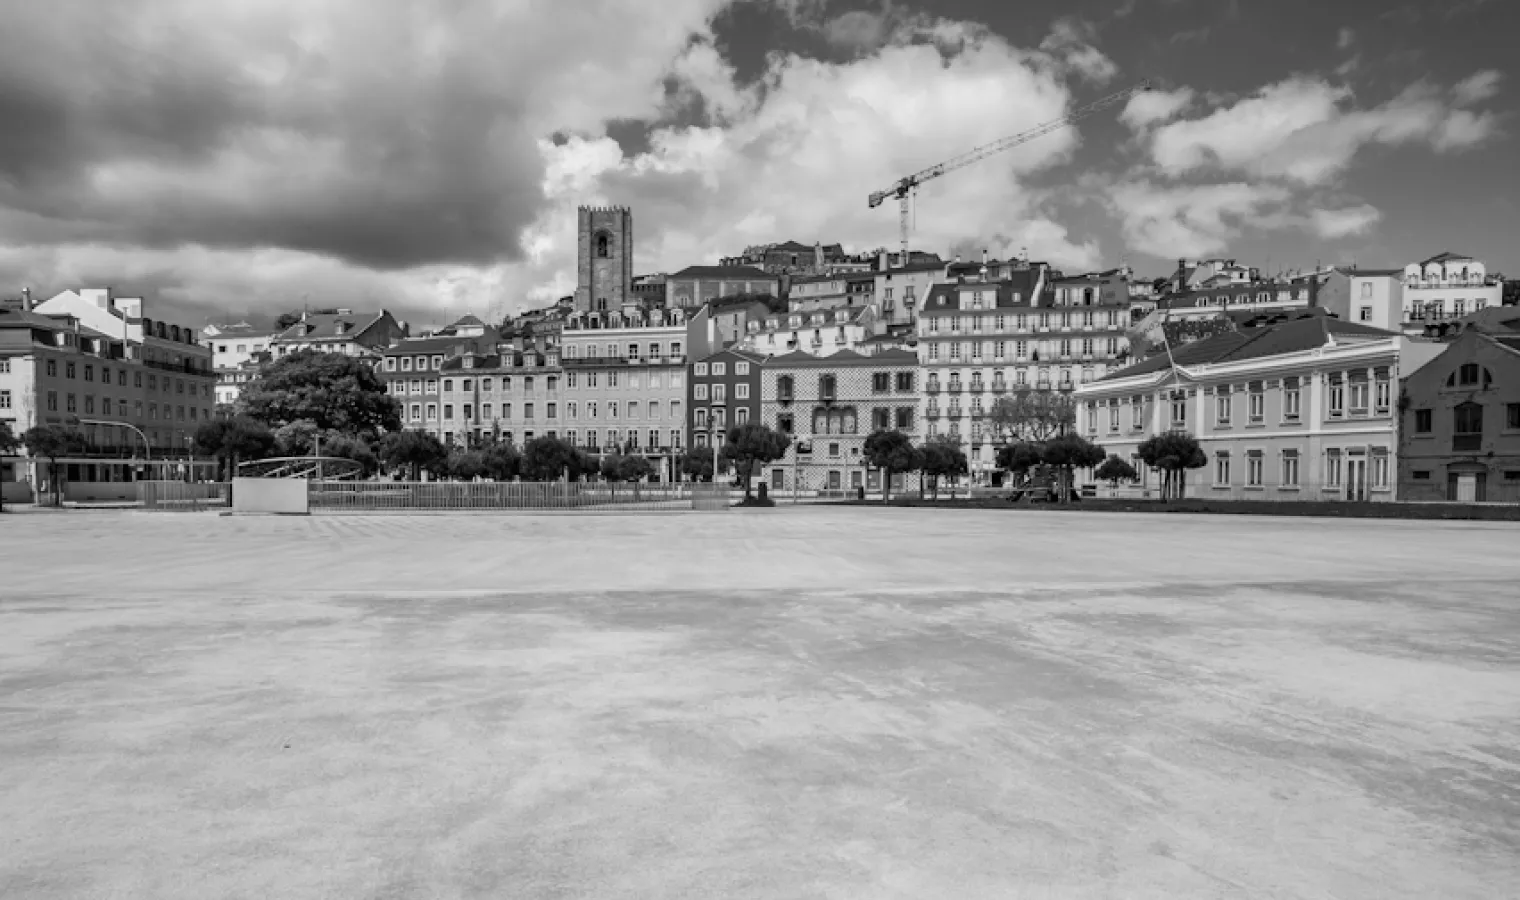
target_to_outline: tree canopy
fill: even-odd
[[[1154,436],[1141,443],[1137,449],[1138,455],[1148,465],[1163,472],[1162,498],[1181,497],[1185,491],[1185,470],[1204,467],[1208,460],[1196,438],[1186,432],[1174,431]]]
[[[244,387],[236,404],[237,411],[276,429],[301,420],[310,421],[315,428],[371,437],[401,428],[400,403],[386,392],[385,386],[368,361],[340,354],[301,351],[277,359],[265,366],[254,380]]]
[[[891,480],[894,473],[915,471],[923,465],[922,454],[913,445],[909,436],[898,430],[876,431],[865,440],[864,455],[868,464],[883,471],[883,503],[890,499]]]
[[[12,454],[22,446],[21,438],[14,434],[9,421],[0,421],[0,455]],[[4,507],[3,484],[0,484],[0,512],[3,512]]]
[[[936,499],[940,480],[947,477],[960,477],[969,473],[969,461],[959,442],[954,438],[942,436],[928,440],[920,449],[922,471],[927,476]]]
[[[679,472],[690,476],[694,481],[712,481],[714,476],[713,467],[713,454],[709,448],[686,448],[678,458],[677,467]]]
[[[723,458],[732,461],[743,479],[746,500],[752,499],[752,479],[755,468],[783,457],[791,443],[791,436],[754,421],[730,427],[726,434],[725,444],[721,452]]]
[[[1097,466],[1105,459],[1105,451],[1082,436],[1074,434],[1063,434],[1041,444],[1041,461],[1057,470],[1060,477],[1060,495],[1063,503],[1070,499],[1072,488],[1072,474],[1075,469]]]
[[[558,480],[568,474],[570,480],[575,480],[586,472],[583,467],[588,457],[572,444],[563,439],[540,436],[527,442],[522,453],[520,467],[522,476],[525,480],[545,482]]]
[[[998,443],[1007,443],[1019,440],[1043,441],[1062,433],[1075,423],[1076,404],[1070,393],[1048,390],[1032,390],[1026,387],[998,399],[989,410],[987,421]]]
[[[194,436],[194,443],[197,450],[204,454],[217,458],[225,469],[227,481],[236,476],[238,463],[243,460],[261,459],[272,455],[277,447],[276,437],[264,423],[245,416],[211,420],[199,425]]]
[[[56,499],[60,491],[57,459],[86,450],[86,442],[82,434],[75,430],[56,425],[40,425],[29,429],[19,437],[30,456],[47,460],[50,491]]]
[[[1025,441],[1020,441],[1003,446],[998,449],[995,462],[998,467],[1016,476],[1023,476],[1036,466],[1043,463],[1042,445]]]
[[[411,481],[420,481],[422,469],[436,472],[443,470],[448,462],[449,452],[437,437],[426,432],[409,430],[386,434],[380,441],[380,457],[387,465],[407,467]]]
[[[1138,480],[1138,474],[1130,463],[1116,455],[1110,454],[1094,472],[1095,478],[1104,481],[1108,481],[1112,487],[1116,487],[1120,481],[1132,482]]]

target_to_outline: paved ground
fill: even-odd
[[[0,517],[0,897],[543,898],[1500,898],[1520,884],[1520,527],[1510,524],[803,508],[726,515],[261,519],[109,512]]]

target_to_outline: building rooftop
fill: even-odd
[[[302,321],[279,333],[275,340],[285,341],[351,340],[370,328],[385,315],[384,311],[345,311],[334,314],[310,314]],[[308,326],[310,330],[303,334],[303,326]]]
[[[818,356],[798,351],[771,357],[766,363],[768,367],[789,368],[813,367],[818,368],[849,366],[918,365],[918,356],[911,351],[892,349],[885,349],[869,355],[859,353],[845,348],[827,356]]]
[[[1355,322],[1349,322],[1321,314],[1309,314],[1278,323],[1226,332],[1198,341],[1173,347],[1170,356],[1164,351],[1135,364],[1105,375],[1099,382],[1110,381],[1167,370],[1175,363],[1182,366],[1238,362],[1305,351],[1324,346],[1336,338],[1356,341],[1395,337],[1396,333]]]
[[[749,280],[776,280],[778,276],[768,273],[761,269],[753,266],[691,266],[669,276],[671,280],[690,278]]]
[[[1460,261],[1474,261],[1473,257],[1463,254],[1456,253],[1449,251],[1444,251],[1436,255],[1421,261],[1420,265],[1439,262]]]

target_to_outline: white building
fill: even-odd
[[[212,365],[217,377],[215,398],[218,405],[230,405],[236,401],[244,384],[256,377],[260,363],[270,357],[270,343],[281,332],[272,328],[256,328],[245,321],[234,324],[208,324],[201,332],[201,343],[212,351]]]
[[[739,348],[762,354],[777,356],[799,351],[816,356],[827,356],[844,349],[855,349],[857,344],[875,336],[876,310],[873,305],[843,306],[806,312],[795,311],[769,317],[763,321],[747,322],[747,331]]]
[[[1489,278],[1483,263],[1470,257],[1450,252],[1444,252],[1428,259],[1404,266],[1401,305],[1403,321],[1417,327],[1460,318],[1474,311],[1501,304],[1503,286],[1498,280]]]

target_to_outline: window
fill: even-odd
[[[695,384],[693,387],[693,396],[695,400],[704,401],[708,399],[708,384]]]
[[[1231,411],[1232,401],[1230,387],[1226,385],[1217,388],[1216,407],[1216,424],[1220,426],[1228,426],[1231,422]]]
[[[789,402],[793,399],[794,393],[794,381],[792,376],[784,375],[777,378],[777,392],[778,400],[782,402]]]
[[[726,364],[722,362],[714,362],[711,366],[711,374],[715,377],[722,377],[726,376]]]
[[[1118,432],[1120,428],[1120,412],[1117,403],[1112,403],[1109,407],[1109,431],[1114,432]]]
[[[1433,421],[1432,409],[1419,409],[1414,411],[1415,419],[1414,429],[1416,433],[1427,434],[1432,431]]]
[[[1283,487],[1297,487],[1299,483],[1299,458],[1297,449],[1286,449],[1282,451],[1281,464],[1281,481]]]
[[[1330,487],[1339,487],[1341,483],[1341,451],[1337,449],[1328,449],[1325,455],[1325,486]]]
[[[872,385],[873,393],[885,393],[890,391],[891,387],[891,373],[883,372],[873,373],[872,380]]]
[[[1247,454],[1247,478],[1246,483],[1248,487],[1263,487],[1263,461],[1262,450],[1249,450]]]
[[[831,457],[836,457],[840,456],[840,444],[836,443],[830,443],[828,446],[828,455]],[[836,473],[831,473],[831,475],[838,474]]]
[[[1389,372],[1387,368],[1381,368],[1375,371],[1374,397],[1375,409],[1377,413],[1384,414],[1388,413],[1391,407],[1391,384],[1389,378]]]
[[[10,390],[0,390],[0,409],[12,409],[12,395]]]
[[[1506,429],[1520,429],[1520,403],[1509,403],[1506,407]]]
[[[56,360],[48,359],[46,365],[46,372],[49,377],[57,377],[57,364]]]
[[[410,407],[410,420],[417,421],[421,419],[421,404],[413,403]]]
[[[1142,397],[1138,396],[1131,397],[1131,428],[1138,431],[1144,427],[1144,401]]]
[[[1481,445],[1483,426],[1483,406],[1470,400],[1454,407],[1453,452],[1476,452]]]
[[[1261,382],[1254,382],[1250,387],[1248,398],[1248,418],[1250,423],[1258,424],[1264,421],[1264,395]]]
[[[67,362],[65,369],[66,377],[73,380],[76,376],[76,365],[72,362]]]
[[[1463,386],[1470,386],[1479,384],[1479,372],[1480,368],[1477,364],[1471,363],[1460,365],[1458,383]],[[72,377],[72,371],[69,376]]]
[[[1297,421],[1300,416],[1301,393],[1299,377],[1288,377],[1283,380],[1284,389],[1283,415],[1284,421]]]
[[[546,404],[546,418],[553,419],[557,418],[557,404],[552,402]]]
[[[1339,418],[1345,415],[1345,389],[1343,381],[1343,376],[1339,373],[1332,373],[1329,377],[1327,388],[1328,396],[1328,414],[1330,418]]]
[[[429,403],[427,406],[427,414],[426,416],[428,420],[437,420],[437,404],[433,403]]]
[[[792,434],[794,431],[794,415],[791,413],[784,413],[777,416],[777,428],[782,432],[786,434]]]
[[[534,418],[534,404],[530,402],[523,405],[523,417],[530,420]]]
[[[1370,457],[1370,465],[1371,487],[1378,489],[1388,488],[1390,471],[1389,458],[1386,448],[1380,448],[1374,447]]]
[[[493,404],[489,403],[484,403],[481,407],[481,419],[488,420],[494,418],[493,413]]]
[[[443,404],[443,421],[451,421],[453,418],[453,404]]]
[[[835,399],[837,382],[836,376],[831,374],[820,377],[820,398],[826,400],[831,400]]]
[[[895,410],[895,427],[900,430],[907,431],[911,430],[913,426],[913,408],[900,407]]]
[[[914,373],[910,372],[900,372],[896,374],[896,389],[901,392],[911,392],[914,388]]]
[[[1181,428],[1186,426],[1187,398],[1185,393],[1179,391],[1172,394],[1170,399],[1171,415],[1171,423],[1174,428]]]
[[[1368,322],[1372,320],[1372,308],[1370,307],[1364,306],[1359,309],[1358,315],[1359,321]]]
[[[66,412],[77,412],[77,404],[76,395],[70,392],[66,397]]]
[[[704,362],[699,362],[694,365],[694,376],[699,377],[706,377],[708,374],[708,364]]]
[[[747,400],[750,396],[749,390],[750,386],[745,383],[740,383],[735,385],[735,398],[741,400]]]

